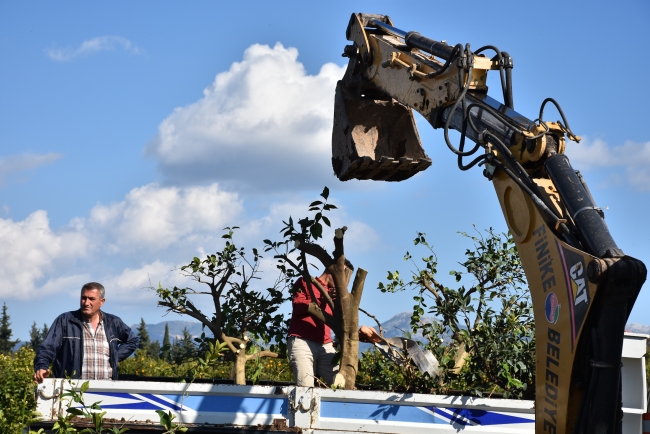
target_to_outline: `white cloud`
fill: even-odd
[[[277,199],[254,216],[245,214],[243,201],[236,194],[223,191],[217,184],[201,187],[166,187],[151,184],[131,190],[121,201],[106,205],[98,203],[87,216],[74,218],[69,225],[58,229],[51,228],[46,211],[35,212],[22,221],[0,219],[0,274],[0,298],[28,300],[36,296],[64,294],[77,298],[80,286],[89,281],[100,281],[107,289],[107,300],[124,308],[135,309],[139,306],[155,306],[156,294],[148,288],[161,282],[164,286],[201,286],[181,274],[176,268],[187,263],[195,254],[201,257],[223,247],[222,230],[225,226],[241,225],[234,239],[237,246],[262,247],[262,239],[281,240],[282,221],[293,215],[295,221],[307,215],[307,205],[312,201],[296,196]],[[352,259],[381,245],[381,240],[374,230],[365,223],[352,219],[342,209],[329,214],[334,228],[347,224],[346,252]],[[272,253],[263,253],[262,276],[264,286],[277,276]],[[326,228],[320,244],[333,251],[332,228]],[[248,203],[249,212],[260,204]]]
[[[158,133],[145,149],[145,155],[156,157],[160,169],[165,176],[177,182],[189,182],[207,179],[232,182],[239,187],[244,186],[266,191],[275,188],[321,186],[333,178],[330,150],[335,85],[345,69],[331,63],[325,64],[317,75],[308,75],[301,63],[297,61],[298,51],[294,48],[285,48],[279,43],[272,47],[254,44],[245,51],[243,60],[232,64],[229,70],[218,74],[212,84],[204,90],[204,97],[193,104],[177,109],[159,125]]]
[[[62,287],[70,282],[66,272],[59,271],[74,260],[83,256],[88,248],[88,241],[84,234],[70,230],[53,231],[49,226],[49,220],[45,211],[39,210],[28,216],[25,220],[17,222],[7,219],[0,219],[0,270],[0,296],[10,298],[27,299],[37,294],[58,292]],[[40,289],[37,288],[37,283],[52,271],[57,271],[57,277],[45,280]],[[55,270],[57,266],[62,268]]]
[[[109,275],[104,278],[103,284],[106,289],[106,300],[120,304],[129,304],[134,305],[140,303],[146,303],[150,305],[155,305],[157,298],[156,293],[151,287],[156,288],[160,282],[165,287],[182,286],[187,286],[189,282],[187,278],[180,274],[174,265],[157,260],[137,268],[125,268],[119,275]]]
[[[2,186],[5,178],[13,174],[24,171],[34,169],[40,166],[50,164],[59,159],[62,155],[54,153],[40,154],[35,154],[25,153],[27,154],[14,155],[0,158],[0,186]]]
[[[598,139],[591,141],[584,139],[579,144],[569,142],[566,152],[575,168],[581,170],[586,170],[598,168],[609,168],[615,171],[620,169],[621,173],[611,173],[611,179],[623,179],[629,184],[642,191],[650,191],[650,154],[650,142],[640,143],[628,141],[618,146],[611,146],[602,140]]]
[[[99,236],[104,235],[106,243],[112,252],[145,249],[157,249],[166,248],[181,241],[186,244],[197,243],[207,233],[213,234],[220,233],[223,227],[235,223],[234,219],[242,212],[242,204],[236,194],[222,191],[216,184],[205,187],[161,187],[155,183],[131,190],[123,201],[107,205],[97,205],[91,211],[86,224],[89,229]]]
[[[79,56],[84,56],[96,53],[102,51],[115,51],[118,47],[131,54],[141,54],[142,50],[133,45],[129,39],[119,36],[102,36],[83,41],[79,47],[51,48],[45,51],[49,58],[55,61],[64,62],[69,61]]]
[[[117,259],[124,260],[135,251],[141,259],[143,252],[154,257],[150,265],[136,271],[126,268],[119,277],[113,279],[112,283],[123,290],[138,288],[151,276],[161,275],[161,269],[172,270],[172,266],[155,260],[165,255],[172,256],[178,252],[186,253],[221,235],[222,228],[233,223],[242,211],[242,204],[236,194],[221,191],[216,184],[205,187],[177,188],[152,184],[131,190],[121,202],[105,205],[100,204],[94,207],[87,218],[76,218],[66,227],[57,230],[51,229],[46,211],[36,211],[20,222],[0,218],[0,265],[0,297],[25,299],[37,294],[50,294],[75,290],[90,279],[89,275],[110,275],[106,262]],[[74,272],[77,261],[88,270],[83,273]]]

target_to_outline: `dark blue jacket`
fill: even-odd
[[[53,363],[53,378],[65,378],[67,374],[72,378],[79,378],[81,374],[83,355],[83,316],[80,310],[65,313],[56,318],[43,342],[39,347],[34,362],[34,370],[47,369]],[[112,380],[118,380],[118,362],[127,358],[135,351],[140,340],[125,323],[117,316],[101,312],[106,336],[109,343],[110,353],[110,363],[112,370]]]

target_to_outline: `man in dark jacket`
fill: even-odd
[[[105,301],[105,289],[100,283],[90,282],[83,286],[81,292],[80,309],[65,313],[56,318],[45,339],[38,349],[34,362],[34,381],[40,383],[50,375],[49,365],[53,364],[53,374],[55,378],[67,377],[85,379],[118,379],[118,362],[124,360],[134,352],[140,340],[119,317],[100,311]]]

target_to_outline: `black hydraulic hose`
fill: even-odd
[[[572,167],[567,156],[563,154],[555,154],[545,160],[544,166],[550,178],[553,182],[568,211],[571,218],[575,223],[584,242],[585,251],[599,258],[612,257],[623,257],[623,252],[618,247],[607,227],[596,206]]]
[[[542,211],[551,219],[554,228],[560,227],[565,242],[575,247],[580,248],[580,243],[570,230],[566,223],[562,222],[559,216],[545,203],[536,183],[534,183],[519,161],[513,156],[505,144],[497,137],[488,131],[484,131],[482,136],[488,137],[490,142],[495,146],[511,169],[509,169],[513,176],[517,177],[517,179],[513,178],[518,184],[527,186],[525,190]],[[517,176],[514,172],[518,172]]]
[[[493,144],[496,146],[510,167],[520,178],[525,179],[532,190],[537,190],[537,186],[529,179],[529,175],[512,154],[507,146],[497,137],[485,130],[480,132],[474,124],[471,116],[467,116],[468,122],[475,133],[480,136],[481,134],[490,136],[494,138]],[[468,113],[474,107],[485,108],[494,111],[491,107],[484,106],[476,104],[471,104],[468,108]]]
[[[554,104],[562,118],[567,134],[571,140],[578,141],[576,135],[572,132],[565,115],[562,109],[559,104],[552,98],[546,98],[542,103],[540,108],[539,119],[540,121],[543,120],[543,114],[546,103],[550,102]]]
[[[452,117],[451,115],[446,118],[444,129],[444,134],[445,142],[450,150],[456,155],[467,156],[472,155],[474,152],[462,152],[455,148],[449,137],[449,127]],[[458,98],[456,100],[450,111],[453,114],[456,110],[459,104],[464,101],[471,79],[471,74],[473,70],[473,64],[469,63],[467,71],[467,79]],[[462,76],[465,68],[459,68],[458,72],[459,76],[458,84],[463,83]],[[469,48],[469,44],[466,45],[465,54],[469,60],[471,52]],[[463,110],[463,116],[467,115]]]
[[[485,160],[490,164],[498,167],[502,170],[527,194],[539,210],[551,220],[553,229],[559,226],[561,230],[561,235],[565,242],[572,246],[580,245],[564,222],[561,222],[559,218],[553,212],[536,194],[507,167],[490,153]]]
[[[485,110],[491,113],[495,117],[502,121],[506,125],[516,132],[522,134],[523,132],[520,125],[515,124],[514,121],[509,118],[502,113],[495,109],[485,104],[473,103],[467,107],[468,112],[475,107]],[[472,122],[472,127],[478,134],[478,131]]]
[[[487,154],[482,154],[476,158],[466,165],[463,164],[463,155],[458,155],[458,166],[461,171],[465,171],[470,169],[477,164],[487,158]],[[464,149],[465,141],[466,137],[466,133],[468,122],[468,117],[465,117],[463,121],[463,125],[461,133],[461,138],[459,146],[459,151],[465,154]],[[468,152],[472,155],[482,146],[483,146],[481,142],[477,142],[472,150]]]
[[[463,165],[461,156],[458,156],[458,166],[461,171],[466,171],[470,169],[480,162],[482,162],[488,158],[488,154],[481,154],[469,163],[467,165]]]
[[[505,72],[505,78],[506,78],[504,102],[507,107],[514,109],[513,91],[512,76],[512,70],[514,65],[510,56],[507,52],[502,52],[503,57],[505,65],[504,64]]]
[[[480,48],[473,53],[478,54],[485,50],[491,50],[495,52],[498,60],[502,91],[504,99],[505,104],[507,91],[506,84],[506,80],[504,74],[504,67],[502,63],[503,56],[501,51],[496,47],[491,45],[487,45]],[[506,105],[509,107],[507,103]]]
[[[461,44],[457,44],[451,54],[450,58],[446,60],[445,64],[438,70],[434,72],[429,73],[427,76],[429,78],[434,78],[442,74],[448,70],[454,59],[456,59],[458,54],[463,48]]]

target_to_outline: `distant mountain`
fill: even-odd
[[[147,324],[147,330],[152,341],[157,340],[162,343],[164,335],[165,324],[169,324],[170,337],[173,342],[174,337],[182,338],[182,331],[186,326],[192,337],[199,337],[204,330],[207,336],[212,336],[212,333],[207,329],[202,329],[201,323],[194,321],[183,321],[177,320],[151,324]],[[389,319],[382,322],[382,328],[386,337],[400,337],[410,335],[411,331],[410,321],[411,311],[405,311],[397,314]],[[650,326],[636,323],[631,323],[626,326],[626,330],[635,333],[650,334]],[[362,315],[360,319],[360,323],[377,328],[377,324]],[[412,339],[424,341],[423,336],[419,333],[411,336]],[[431,323],[435,319],[431,317],[422,317],[423,323]],[[361,343],[360,351],[364,351],[370,347],[370,345]],[[137,328],[140,324],[135,324],[130,327],[137,332]],[[24,343],[20,343],[17,348]]]
[[[413,336],[410,323],[412,312],[410,311],[406,311],[397,314],[388,320],[383,322],[382,325],[383,330],[386,337],[398,337],[410,335],[412,339],[423,340],[424,338],[420,332],[414,335]],[[433,322],[435,318],[423,316],[420,321],[425,324],[429,324]]]
[[[381,323],[385,338],[394,337],[404,337],[408,336],[412,339],[419,341],[424,341],[425,339],[419,331],[417,334],[412,334],[410,323],[412,312],[410,311],[406,311],[397,314],[391,318]],[[360,343],[359,349],[360,353],[368,349],[373,345],[365,343]],[[363,322],[360,321],[361,323],[374,328],[377,329],[377,325],[372,320]],[[426,324],[433,322],[433,318],[424,316],[420,320]]]
[[[626,325],[625,330],[634,333],[646,334],[650,335],[650,326],[634,323],[630,323]]]

